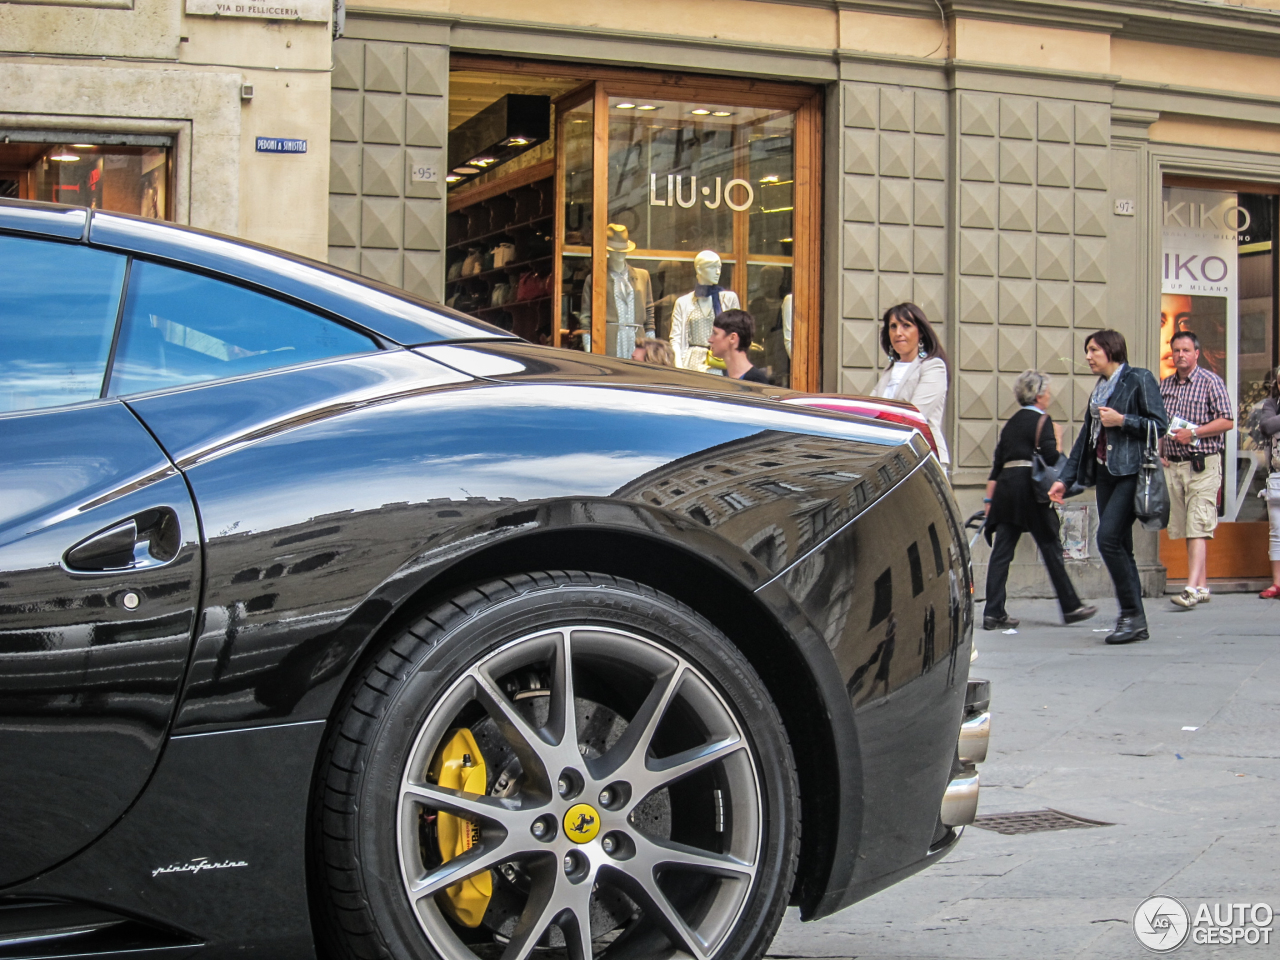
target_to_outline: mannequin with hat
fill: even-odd
[[[683,295],[676,300],[672,315],[670,339],[677,366],[707,372],[710,368],[709,340],[715,320],[724,310],[741,308],[736,292],[718,285],[722,269],[722,260],[714,251],[704,250],[697,255],[694,261],[696,281],[695,290]],[[723,372],[723,365],[717,362],[718,372]]]
[[[638,342],[654,335],[655,309],[650,275],[648,271],[627,264],[627,254],[636,249],[636,244],[629,240],[627,226],[618,224],[609,224],[606,229],[607,245],[605,355],[630,358]],[[588,277],[583,289],[581,322],[590,329],[592,305],[592,279]]]

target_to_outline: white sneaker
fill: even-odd
[[[1209,589],[1205,587],[1203,588],[1196,588],[1197,602],[1201,604],[1210,602],[1211,596]]]
[[[1179,606],[1189,609],[1194,608],[1199,601],[1197,592],[1195,588],[1187,587],[1181,593],[1171,597],[1171,602]]]

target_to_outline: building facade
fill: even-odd
[[[1,124],[15,144],[38,133],[135,137],[134,149],[168,150],[168,217],[317,256],[564,348],[627,356],[636,338],[651,332],[681,343],[683,364],[715,370],[701,343],[707,323],[690,296],[697,285],[752,312],[761,335],[753,356],[774,382],[808,390],[866,393],[888,361],[879,347],[878,317],[901,300],[917,301],[942,332],[952,370],[946,429],[955,492],[966,511],[978,508],[999,428],[1015,409],[1011,382],[1026,367],[1055,375],[1053,413],[1071,443],[1092,384],[1082,354],[1084,336],[1105,325],[1125,332],[1133,362],[1160,372],[1172,331],[1194,328],[1206,345],[1201,361],[1224,376],[1242,413],[1256,400],[1277,358],[1277,199],[1280,183],[1280,3],[1113,0],[1083,6],[1050,0],[768,2],[764,0],[640,0],[615,9],[553,0],[532,7],[507,1],[393,0],[331,12],[248,7],[199,13],[206,0],[103,0],[74,6],[0,3],[8,53],[0,64]],[[1210,554],[1210,576],[1245,577],[1266,573],[1265,518],[1255,494],[1263,475],[1242,433],[1228,451],[1220,533]],[[1087,495],[1065,513],[1072,572],[1087,593],[1106,593]],[[1138,547],[1147,588],[1155,593],[1185,565],[1180,545],[1146,534]],[[1013,591],[1043,593],[1047,585],[1029,545],[1013,574]],[[262,137],[307,140],[306,154],[259,153]],[[719,254],[714,278],[695,257],[706,248]]]
[[[206,0],[180,0],[78,0],[0,4],[0,195],[66,202],[159,218],[243,237],[321,259],[326,256],[331,46],[331,13],[326,2],[274,7]],[[295,141],[293,154],[259,151],[259,138]]]

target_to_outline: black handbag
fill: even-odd
[[[1049,491],[1058,480],[1061,470],[1066,462],[1060,451],[1058,462],[1050,467],[1044,460],[1039,448],[1041,432],[1049,414],[1043,414],[1038,422],[1034,438],[1030,481],[1033,495],[1036,501],[1042,503],[1050,503]]]
[[[1159,530],[1167,528],[1170,512],[1170,499],[1158,449],[1155,424],[1149,421],[1147,437],[1138,474],[1134,500],[1134,512],[1144,529]]]

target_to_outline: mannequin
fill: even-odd
[[[718,286],[723,264],[715,251],[705,250],[697,255],[694,262],[697,283],[694,290],[679,297],[674,306],[671,324],[671,342],[677,366],[706,372],[708,368],[708,345],[714,320],[723,310],[740,308],[736,292]]]
[[[638,342],[654,335],[655,311],[650,274],[645,270],[627,264],[627,254],[636,249],[636,244],[629,240],[627,226],[609,223],[606,229],[606,308],[605,355],[630,358]],[[589,331],[591,324],[592,298],[592,281],[589,275],[584,286],[581,321]]]

